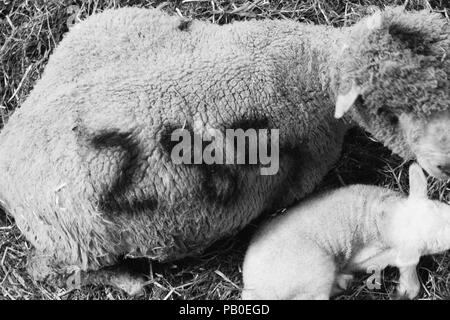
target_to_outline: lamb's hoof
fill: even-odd
[[[334,283],[332,287],[331,292],[327,297],[329,300],[329,296],[334,296],[342,294],[345,291],[349,288],[351,283],[354,279],[354,277],[352,274],[342,273],[336,276]]]
[[[110,278],[110,283],[116,287],[122,290],[130,296],[137,297],[141,296],[145,293],[144,289],[145,285],[145,281],[142,278],[129,275],[130,274],[123,273],[114,275]]]
[[[340,290],[347,290],[350,286],[351,282],[354,280],[354,276],[351,274],[341,273],[343,274],[339,274],[336,279],[336,284]]]
[[[396,300],[412,300],[418,296],[420,292],[420,286],[413,286],[415,287],[406,288],[402,287],[398,287],[395,292],[393,296],[393,299]]]

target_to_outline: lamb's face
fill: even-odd
[[[448,234],[448,228],[450,225],[450,206],[442,202],[428,199],[427,194],[427,180],[422,169],[415,163],[409,167],[409,181],[410,189],[409,196],[405,201],[397,204],[390,224],[391,230],[391,237],[396,244],[402,246],[402,251],[405,253],[413,249],[412,253],[417,250],[422,251],[421,254],[433,254],[441,252],[448,249],[450,245]]]
[[[398,9],[390,9],[357,23],[350,32],[351,43],[343,54],[342,64],[340,67],[339,90],[336,107],[336,116],[340,117],[350,108],[352,117],[375,137],[396,153],[407,159],[417,159],[420,165],[432,175],[441,178],[450,178],[450,27],[447,21],[439,15],[423,12],[408,12]]]

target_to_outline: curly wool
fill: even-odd
[[[187,26],[179,18],[154,10],[125,8],[103,12],[75,26],[60,43],[51,57],[42,77],[22,107],[14,113],[0,135],[0,193],[20,229],[37,251],[30,261],[30,272],[39,280],[53,272],[67,274],[74,266],[81,270],[93,270],[112,264],[122,255],[143,256],[160,260],[170,260],[201,252],[216,240],[234,234],[262,213],[287,206],[312,191],[339,156],[345,127],[333,118],[333,101],[330,96],[329,57],[332,53],[331,44],[338,44],[337,30],[329,27],[304,25],[289,21],[250,21],[221,26],[195,20]],[[221,130],[237,127],[280,128],[280,170],[275,176],[260,176],[259,166],[201,166],[175,165],[170,158],[170,134],[176,128]],[[317,31],[324,36],[316,40]]]
[[[348,47],[347,52],[343,56],[341,65],[344,83],[351,81],[362,87],[362,102],[357,103],[352,116],[364,127],[393,151],[406,158],[412,158],[411,151],[400,133],[396,122],[392,123],[393,116],[398,116],[404,113],[410,113],[419,118],[426,119],[437,112],[449,110],[450,102],[450,82],[448,78],[450,71],[450,60],[447,55],[450,50],[450,25],[441,15],[424,11],[407,13],[401,8],[387,8],[382,14],[383,19],[381,27],[369,33],[363,24],[358,24],[350,33],[349,39],[346,43]]]

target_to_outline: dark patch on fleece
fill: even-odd
[[[231,205],[236,202],[240,192],[239,179],[240,175],[249,174],[241,170],[244,169],[259,167],[259,164],[249,164],[249,142],[247,138],[245,141],[245,164],[241,165],[231,165],[219,164],[205,165],[207,164],[197,165],[202,175],[202,180],[201,184],[203,193],[206,195],[206,200],[211,203],[218,204],[225,206]],[[259,130],[260,129],[266,129],[270,130],[270,125],[267,117],[263,117],[259,118],[255,117],[249,117],[244,119],[240,119],[229,124],[225,129],[241,129],[244,131],[251,129]],[[268,151],[270,155],[270,131],[268,131]],[[236,157],[236,144],[235,146],[234,153]]]
[[[216,165],[218,164],[208,165],[205,164],[198,167],[202,175],[201,178],[201,188],[205,196],[205,199],[210,203],[226,206],[233,202],[231,201],[236,199],[239,190],[238,185],[238,171],[233,168],[229,165]]]
[[[114,213],[125,212],[129,213],[139,211],[153,210],[158,206],[158,201],[153,197],[149,197],[142,199],[137,199],[127,195],[131,190],[133,178],[137,172],[139,165],[139,156],[143,153],[138,142],[133,137],[131,133],[124,133],[115,131],[104,131],[99,133],[91,139],[91,144],[94,148],[99,149],[119,148],[123,150],[123,156],[120,167],[109,189],[103,191],[100,196],[99,208],[102,212],[109,213]]]
[[[259,129],[267,129],[267,150],[268,154],[271,154],[271,146],[270,127],[270,123],[267,117],[249,117],[244,119],[240,119],[231,123],[226,129],[234,129],[232,130],[242,129],[244,132],[250,129],[256,130],[257,135]],[[249,143],[249,139],[245,138],[245,159],[244,164],[239,164],[240,167],[246,168],[250,168],[259,167],[259,158],[256,164],[250,164],[250,153],[249,155],[250,148]],[[234,163],[237,163],[236,138],[233,142],[235,147],[234,149],[235,161]],[[258,136],[257,143],[259,149],[259,136]]]
[[[398,24],[392,24],[389,28],[389,32],[393,38],[398,40],[405,45],[409,49],[418,54],[427,55],[431,54],[429,47],[430,43],[427,39],[427,35],[422,32],[416,30],[412,30],[405,26]]]
[[[169,161],[171,161],[171,154],[173,149],[177,144],[181,143],[182,139],[173,141],[171,138],[174,131],[181,129],[185,130],[189,133],[191,140],[190,150],[192,150],[191,155],[191,164],[195,163],[194,162],[194,152],[202,152],[210,142],[208,141],[202,141],[201,150],[195,150],[199,147],[194,144],[194,136],[198,135],[194,132],[192,127],[190,124],[186,123],[182,125],[170,123],[164,124],[160,134],[160,144],[164,152],[168,157]],[[180,156],[184,156],[182,149]]]
[[[393,113],[388,107],[384,106],[383,106],[378,109],[377,110],[377,115],[381,117],[391,126],[397,126],[399,122],[399,120],[398,116]]]
[[[177,28],[179,29],[177,30],[184,31],[189,31],[189,29],[192,23],[192,20],[186,19],[182,19],[181,18],[180,23]]]
[[[288,144],[280,146],[280,158],[287,159],[289,166],[287,177],[286,186],[289,189],[297,184],[301,181],[304,167],[305,163],[310,163],[317,160],[312,159],[309,148],[305,142],[296,145],[292,145]]]
[[[172,141],[171,138],[173,131],[177,130],[182,128],[182,126],[169,123],[170,124],[164,124],[160,134],[160,144],[164,152],[169,156],[170,156],[173,149],[179,142],[180,141]]]
[[[179,164],[189,168],[193,171],[199,182],[197,185],[193,185],[193,188],[198,188],[197,192],[201,198],[211,204],[228,205],[232,199],[234,199],[238,190],[238,172],[234,166],[223,164],[208,164],[204,163],[198,164],[194,164],[194,152],[201,152],[202,155],[204,150],[211,142],[203,141],[200,147],[194,145],[194,137],[196,134],[193,130],[191,124],[185,123],[184,125],[172,124],[165,124],[160,135],[160,144],[169,159],[173,148],[181,141],[171,141],[172,131],[183,128],[189,132],[191,139],[191,164]],[[195,150],[196,147],[200,150]],[[189,183],[190,185],[194,180]]]
[[[237,121],[232,122],[229,127],[231,129],[243,129],[244,131],[248,129],[269,129],[269,119],[266,117],[248,117],[250,118],[235,120]]]

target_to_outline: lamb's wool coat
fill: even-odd
[[[219,26],[199,21],[186,22],[156,10],[125,8],[98,14],[75,26],[55,50],[42,77],[22,107],[13,115],[0,135],[0,198],[26,237],[36,249],[36,258],[30,260],[31,271],[38,277],[54,271],[63,272],[75,266],[83,270],[92,270],[114,263],[119,256],[126,254],[166,260],[200,252],[217,239],[233,234],[263,212],[284,207],[310,193],[339,157],[345,126],[333,118],[336,95],[348,89],[349,81],[354,81],[365,88],[365,97],[372,106],[383,90],[363,77],[371,75],[373,81],[377,73],[360,65],[387,62],[373,53],[374,61],[367,61],[367,52],[373,51],[379,40],[362,22],[354,27],[341,29],[301,24],[291,21],[248,21]],[[280,128],[280,170],[275,176],[260,176],[258,166],[235,166],[175,165],[169,156],[173,145],[169,135],[177,128],[185,128],[196,134],[212,129],[221,131],[227,128]],[[399,132],[387,127],[391,124],[375,111],[373,122],[361,121],[369,129],[379,129],[382,141],[405,156],[411,156],[411,151]],[[394,41],[384,45],[401,53],[408,49]],[[357,120],[364,116],[359,105],[352,112]],[[385,16],[402,16],[397,11],[388,11]],[[358,39],[357,46],[349,40]],[[367,36],[357,37],[366,30]],[[446,101],[448,94],[440,97]]]
[[[397,295],[415,299],[420,290],[420,282],[417,276],[416,268],[421,256],[444,252],[450,248],[450,208],[448,204],[427,198],[427,180],[422,169],[416,164],[412,164],[409,170],[410,191],[408,197],[387,188],[365,185],[353,185],[325,192],[311,197],[294,206],[262,227],[252,240],[247,251],[243,267],[243,299],[327,299],[346,288],[353,277],[352,273],[358,271],[371,273],[375,271],[380,272],[388,266],[398,267],[400,275]]]

